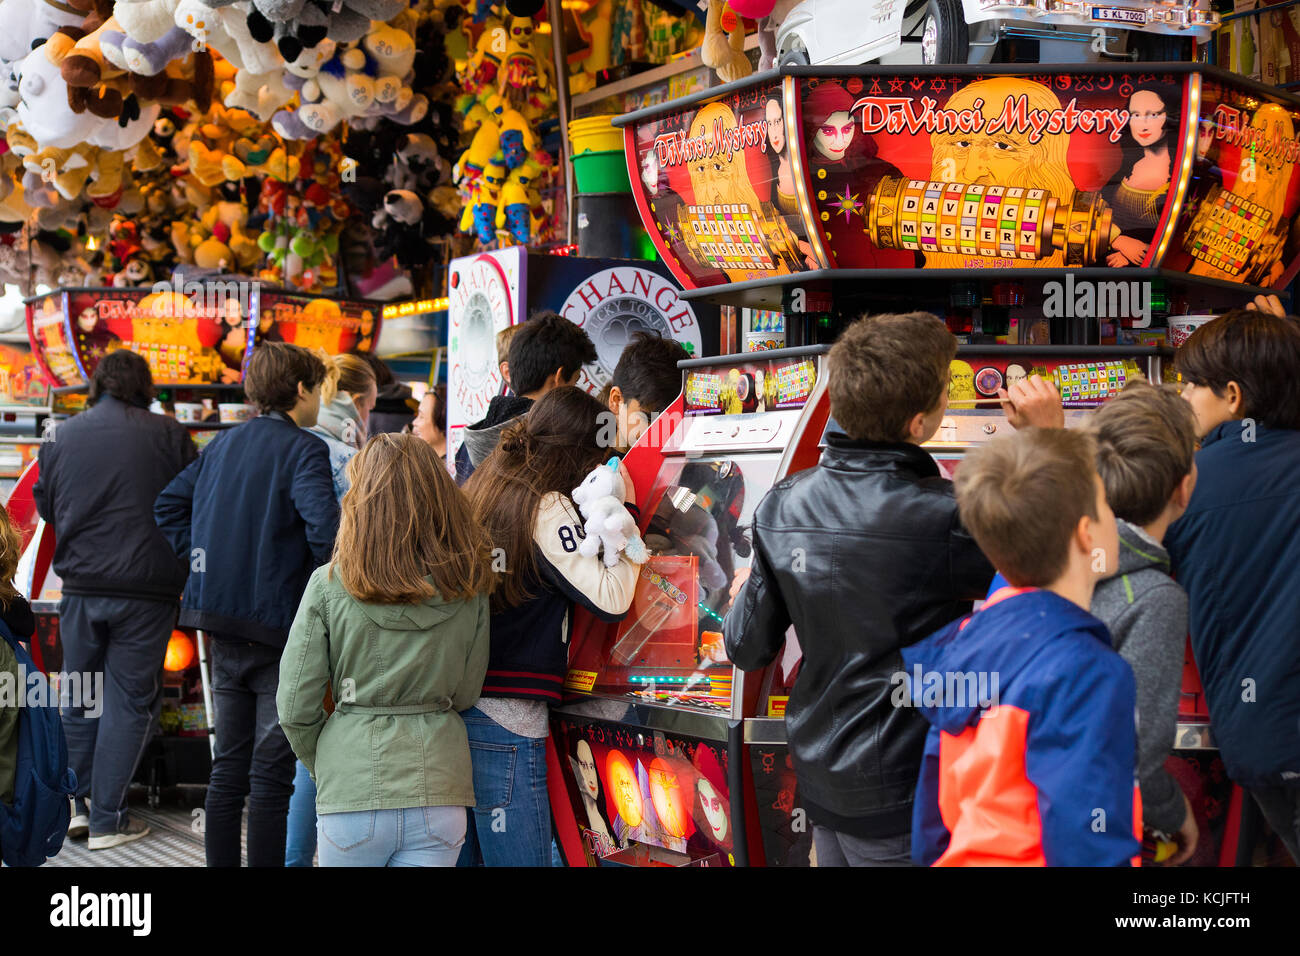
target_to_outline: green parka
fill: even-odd
[[[489,608],[487,596],[449,603],[435,596],[420,604],[365,604],[352,597],[328,565],[318,568],[311,577],[294,620],[282,658],[277,703],[280,722],[293,749],[317,783],[317,813],[433,806],[471,806],[475,804],[467,731],[458,712],[474,706],[481,691],[489,656]],[[337,708],[327,717],[322,703],[328,686]]]

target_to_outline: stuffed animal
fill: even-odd
[[[608,568],[618,564],[620,552],[635,564],[643,564],[649,559],[648,551],[638,532],[635,520],[625,507],[626,492],[617,457],[612,459],[606,464],[595,468],[571,494],[584,520],[585,537],[577,549],[583,557],[594,558],[603,551],[603,562]]]
[[[47,40],[62,27],[80,27],[84,17],[84,11],[60,0],[0,0],[0,61],[10,63],[24,58],[33,48],[34,42]]]
[[[120,150],[133,146],[148,134],[159,114],[158,104],[151,104],[142,108],[138,117],[123,124],[114,116],[108,117],[76,112],[71,106],[70,88],[62,77],[58,63],[51,60],[42,47],[30,52],[18,65],[20,102],[17,108],[18,117],[23,126],[42,146],[71,147],[82,143]]]
[[[501,132],[494,115],[485,107],[475,102],[465,117],[465,131],[475,130],[471,144],[460,157],[456,165],[456,178],[477,178],[501,147]]]
[[[409,0],[250,0],[247,24],[250,35],[259,42],[274,42],[286,60],[295,59],[303,48],[312,47],[328,37],[340,43],[350,43],[360,40],[370,28],[372,21],[390,21],[409,6]],[[231,0],[207,0],[211,4],[225,6]]]
[[[744,51],[744,27],[740,17],[733,14],[735,21],[734,26],[728,31],[723,28],[723,14],[726,0],[708,0],[708,7],[704,39],[700,50],[701,62],[715,70],[720,80],[725,83],[738,80],[752,73],[752,67]]]

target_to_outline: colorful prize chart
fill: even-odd
[[[711,268],[726,269],[773,271],[776,267],[768,251],[754,211],[748,204],[721,204],[691,205],[685,207],[686,217],[687,245],[699,261]]]
[[[1061,392],[1063,403],[1099,403],[1118,394],[1128,382],[1141,375],[1131,362],[1115,361],[1059,365],[1054,374],[1055,381]]]
[[[1245,272],[1259,254],[1270,254],[1276,244],[1270,224],[1273,218],[1271,211],[1230,191],[1217,189],[1200,207],[1185,238],[1184,249],[1198,260],[1236,276]]]
[[[725,385],[725,379],[723,375],[701,372],[693,372],[688,376],[685,392],[687,406],[692,409],[704,409],[717,410],[719,398]]]
[[[816,380],[816,367],[814,361],[806,360],[784,365],[776,370],[777,392],[777,406],[793,403],[802,404],[811,392]]]

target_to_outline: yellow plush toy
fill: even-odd
[[[471,145],[463,152],[456,165],[459,177],[477,178],[500,148],[500,128],[494,115],[483,104],[475,103],[466,116],[463,127],[467,130],[475,129]]]

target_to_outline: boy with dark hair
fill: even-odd
[[[284,866],[286,822],[296,758],[277,720],[276,701],[281,653],[310,574],[330,559],[339,518],[327,446],[308,430],[316,421],[325,366],[310,350],[283,343],[267,343],[254,350],[245,373],[244,392],[261,414],[246,424],[224,432],[157,497],[155,520],[191,572],[182,601],[181,624],[206,630],[212,638],[213,689],[217,704],[216,747],[206,801],[205,846],[208,866],[240,866],[240,827],[245,797],[249,797],[248,856],[249,866]]]
[[[1195,413],[1202,447],[1196,457],[1199,478],[1185,514],[1170,527],[1166,540],[1176,577],[1189,594],[1191,639],[1219,748],[1230,777],[1250,791],[1270,825],[1300,863],[1300,649],[1300,595],[1295,568],[1300,565],[1300,400],[1300,324],[1262,310],[1233,310],[1199,328],[1177,352],[1174,364],[1184,382],[1183,395]]]
[[[1088,612],[1099,566],[1113,566],[1118,545],[1116,522],[1096,468],[1093,440],[1086,432],[1032,428],[971,451],[956,473],[956,493],[962,521],[1010,585],[993,594],[978,613],[950,624],[902,653],[904,670],[896,682],[895,702],[901,709],[918,709],[930,724],[917,788],[912,840],[916,863],[945,866],[1016,865],[1122,865],[1136,861],[1141,804],[1134,778],[1136,685],[1129,665],[1111,647],[1105,625]]]
[[[153,382],[147,361],[125,348],[103,356],[88,383],[91,408],[60,424],[39,450],[39,477],[33,489],[36,506],[56,535],[53,566],[64,582],[59,621],[65,671],[103,674],[103,700],[69,701],[61,710],[70,764],[78,779],[68,836],[89,838],[90,850],[108,849],[149,834],[149,826],[127,814],[127,791],[162,705],[162,668],[186,575],[186,564],[179,561],[152,520],[153,500],[198,454],[186,428],[167,416],[152,414]]]
[[[1134,382],[1092,416],[1088,428],[1097,440],[1097,466],[1119,529],[1118,571],[1098,584],[1091,603],[1092,613],[1107,625],[1113,646],[1132,667],[1136,680],[1138,709],[1138,768],[1145,828],[1174,838],[1179,848],[1165,863],[1174,866],[1189,858],[1197,846],[1198,828],[1187,797],[1164,766],[1175,738],[1187,631],[1188,607],[1186,592],[1170,577],[1170,558],[1162,543],[1168,527],[1184,513],[1195,486],[1196,425],[1192,411],[1175,390]]]
[[[502,432],[513,420],[526,413],[535,401],[555,387],[576,384],[582,367],[596,359],[597,353],[585,330],[552,311],[536,312],[510,340],[508,372],[512,394],[494,396],[483,420],[466,427],[462,444],[455,455],[457,485],[463,485],[482,461],[495,449]]]
[[[682,388],[682,374],[676,363],[691,358],[690,354],[679,342],[642,331],[636,333],[621,354],[604,398],[611,413],[616,417],[617,428],[616,451],[626,452],[640,437],[659,414],[676,399]]]
[[[745,671],[766,667],[783,648],[787,629],[793,622],[804,658],[786,710],[786,726],[801,805],[812,818],[818,865],[909,865],[912,802],[927,726],[917,712],[891,705],[890,676],[900,669],[900,651],[964,612],[986,592],[994,570],[959,522],[952,487],[921,445],[936,433],[947,407],[950,363],[957,343],[942,321],[927,312],[867,317],[846,328],[828,356],[831,414],[843,433],[831,431],[819,465],[778,482],[758,506],[754,518],[752,571],[724,624],[727,657]],[[1037,377],[1012,389],[1006,411],[1013,425],[1064,422],[1058,391]]]

